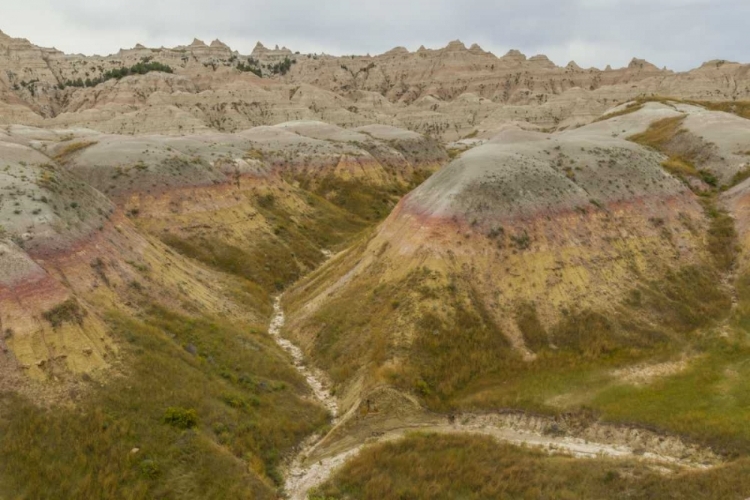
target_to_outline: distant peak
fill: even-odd
[[[477,54],[486,54],[486,51],[483,50],[481,46],[480,47],[477,43],[473,43],[475,44],[472,44],[469,50],[471,52]]]
[[[555,65],[546,55],[541,54],[535,55],[529,58],[528,61],[538,67],[555,68]]]
[[[464,43],[459,40],[454,40],[449,43],[445,48],[445,50],[450,51],[452,51],[467,50],[466,45],[465,47]]]
[[[228,45],[227,45],[219,40],[220,39],[216,39],[211,42],[210,47],[215,48],[229,48]]]
[[[133,49],[138,49],[140,50],[148,48],[138,42]]]
[[[409,54],[409,51],[405,47],[399,46],[390,50],[383,55],[398,55]]]
[[[516,63],[522,63],[526,61],[527,57],[522,53],[518,50],[514,49],[511,49],[504,55],[500,58],[502,61]]]
[[[194,38],[193,42],[189,45],[192,47],[206,47],[206,45],[203,41],[196,38]]]
[[[646,69],[659,70],[659,68],[644,59],[633,58],[629,64],[627,69]]]
[[[258,41],[255,46],[255,49],[258,50],[258,49],[263,50],[267,48],[259,41]]]
[[[571,61],[566,65],[566,69],[578,71],[583,69],[574,61]]]

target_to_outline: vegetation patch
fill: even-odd
[[[603,115],[594,121],[594,123],[607,120],[620,116],[622,116],[636,112],[643,108],[644,104],[639,102],[632,102],[627,104],[624,108],[618,111]]]
[[[74,142],[67,145],[62,149],[55,155],[55,160],[62,161],[69,156],[77,152],[87,148],[98,143],[95,141],[84,141],[80,142]]]
[[[692,177],[699,177],[699,173],[695,166],[688,161],[678,156],[674,156],[661,163],[663,168],[673,175],[681,178]]]
[[[91,78],[71,80],[70,79],[65,82],[60,84],[58,88],[63,89],[67,87],[94,87],[109,80],[114,79],[118,80],[127,76],[134,75],[143,75],[153,71],[168,73],[173,73],[173,69],[169,66],[159,62],[145,59],[130,67],[124,67],[112,69],[105,72],[99,77],[91,79]]]
[[[310,189],[319,196],[327,200],[331,203],[367,221],[375,222],[384,219],[391,211],[405,191],[404,187],[394,186],[380,186],[353,180],[345,180],[332,174],[317,181],[312,186],[309,180],[300,184],[305,188]]]
[[[71,298],[49,310],[42,313],[42,316],[53,328],[57,328],[61,326],[65,323],[72,323],[82,325],[87,312],[82,309],[78,302],[75,298]]]
[[[319,250],[339,248],[367,226],[367,222],[312,193],[304,197],[309,209],[303,214],[295,212],[277,199],[273,193],[266,193],[255,197],[253,203],[272,229],[266,232],[258,231],[256,238],[246,246],[240,247],[222,240],[220,236],[213,234],[198,237],[188,236],[177,233],[159,233],[159,239],[183,255],[208,265],[213,268],[248,280],[259,287],[254,294],[258,301],[269,301],[271,295],[276,294],[322,262],[326,258]]]
[[[729,187],[733,187],[741,183],[748,178],[750,178],[750,167],[746,167],[736,173],[733,177]],[[745,154],[750,154],[749,152]]]
[[[682,124],[687,115],[665,118],[657,121],[651,124],[647,130],[639,134],[634,135],[628,138],[629,140],[651,148],[663,151],[668,143],[673,140],[676,135],[683,133]]]

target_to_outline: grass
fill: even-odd
[[[750,376],[750,345],[716,340],[702,354],[701,358],[686,371],[642,387],[625,384],[619,384],[606,388],[589,403],[600,412],[606,420],[616,422],[638,422],[669,430],[675,433],[696,438],[720,452],[745,455],[750,454],[750,428],[746,425],[750,418],[750,389],[745,382]]]
[[[396,184],[379,186],[355,180],[345,180],[332,174],[325,177],[315,182],[314,186],[307,187],[320,197],[366,221],[376,222],[381,220],[387,216],[403,194],[405,194],[405,187]]]
[[[620,116],[622,116],[636,112],[642,109],[645,104],[637,102],[633,102],[627,104],[624,108],[618,111],[603,115],[594,121],[594,123],[611,119]]]
[[[688,177],[699,177],[699,173],[695,166],[688,161],[678,156],[674,156],[666,160],[661,164],[663,168],[673,175],[683,178]]]
[[[674,117],[665,118],[652,123],[647,130],[639,134],[634,135],[628,138],[630,141],[662,151],[664,150],[668,143],[674,139],[676,135],[680,134],[683,130],[681,127],[686,115]]]
[[[0,467],[0,489],[7,498],[181,498],[276,498],[276,488],[282,483],[278,468],[282,456],[304,437],[328,421],[324,410],[303,399],[304,382],[273,342],[258,328],[205,317],[190,317],[156,306],[147,309],[140,320],[113,312],[108,319],[112,332],[122,345],[126,377],[115,376],[105,387],[89,381],[87,392],[76,406],[42,409],[13,394],[0,394],[0,447],[4,452]]]
[[[220,235],[212,233],[197,237],[173,233],[158,233],[163,242],[183,255],[201,262],[221,271],[241,277],[258,286],[257,296],[266,300],[300,278],[305,273],[319,265],[324,259],[321,248],[334,249],[344,244],[365,228],[368,223],[313,194],[309,194],[306,200],[309,210],[306,214],[297,213],[280,202],[272,195],[257,196],[253,201],[256,208],[272,228],[268,231],[258,230],[251,244],[241,248],[223,240]]]
[[[734,263],[738,249],[737,240],[737,233],[734,224],[734,220],[728,212],[723,209],[717,208],[714,199],[707,198],[703,200],[705,208],[710,220],[707,242],[708,249],[714,257],[715,264],[718,269],[724,272],[729,271]]]
[[[734,175],[730,183],[729,187],[733,187],[741,183],[748,178],[750,178],[750,167],[745,167]],[[750,155],[750,151],[744,154]]]
[[[619,384],[610,387],[598,394],[590,404],[599,409],[607,419],[614,421],[643,422],[696,438],[708,445],[725,452],[750,456],[750,429],[746,424],[750,418],[750,390],[745,382],[750,376],[750,275],[745,274],[738,278],[736,284],[738,303],[727,324],[730,334],[727,338],[718,338],[715,333],[704,332],[695,339],[692,346],[693,352],[699,356],[686,371],[642,387]]]
[[[58,152],[55,156],[55,160],[60,161],[64,161],[66,158],[75,153],[98,143],[95,141],[82,141],[80,142],[74,142],[67,145]]]
[[[310,495],[311,500],[404,498],[413,499],[548,499],[667,499],[688,498],[717,500],[724,499],[740,499],[750,494],[750,461],[746,459],[709,471],[675,473],[665,476],[638,462],[600,458],[594,459],[578,459],[563,455],[550,456],[542,452],[498,443],[489,438],[469,435],[460,436],[443,434],[412,434],[401,440],[370,446],[346,464],[327,482]]]

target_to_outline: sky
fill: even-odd
[[[0,0],[0,30],[11,36],[25,38],[38,45],[75,53],[107,55],[140,43],[149,47],[187,45],[196,37],[207,42],[218,38],[243,54],[249,54],[258,40],[270,47],[280,45],[302,53],[353,54],[380,54],[396,46],[439,48],[458,38],[468,46],[475,43],[499,55],[516,48],[529,56],[543,53],[560,66],[574,60],[582,67],[623,67],[634,57],[646,59],[660,67],[686,71],[714,58],[750,63],[750,0],[377,0],[368,2],[348,0],[127,0]]]

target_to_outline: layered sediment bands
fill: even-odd
[[[369,239],[306,279],[287,296],[290,328],[306,351],[342,385],[342,399],[356,401],[356,395],[387,380],[421,392],[428,401],[446,401],[477,378],[535,359],[541,353],[572,351],[593,358],[622,349],[647,349],[665,342],[679,342],[683,335],[729,308],[729,297],[718,285],[719,275],[708,243],[712,220],[687,182],[663,169],[664,155],[625,139],[667,115],[691,112],[653,103],[641,111],[566,132],[549,135],[507,128],[482,146],[469,150],[406,196]],[[335,313],[349,304],[365,317],[351,322]],[[348,358],[367,361],[356,365],[345,362]],[[702,288],[700,297],[689,291]]]
[[[69,379],[77,373],[96,374],[116,362],[117,347],[107,334],[103,311],[120,310],[130,314],[139,309],[143,294],[158,297],[157,303],[174,309],[211,315],[228,315],[253,323],[263,323],[270,312],[270,295],[322,262],[324,249],[337,247],[368,224],[341,199],[341,186],[358,185],[360,194],[384,196],[382,217],[412,183],[438,168],[447,155],[437,143],[413,133],[385,127],[374,130],[386,139],[315,122],[262,127],[235,134],[214,133],[181,137],[154,135],[133,137],[103,134],[88,130],[58,131],[13,126],[0,134],[0,239],[2,246],[0,299],[3,305],[0,320],[6,354],[34,379]]]

